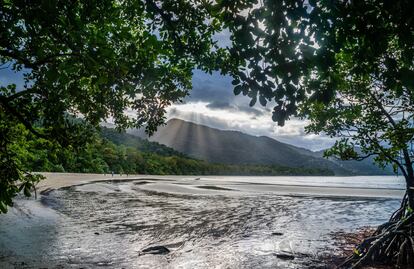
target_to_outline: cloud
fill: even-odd
[[[208,108],[215,109],[219,109],[227,111],[236,113],[239,112],[244,112],[248,114],[251,114],[255,116],[259,116],[263,115],[266,111],[262,109],[262,110],[253,107],[247,106],[238,106],[230,103],[226,101],[214,101],[212,102],[207,104],[206,107]]]
[[[185,98],[183,104],[175,104],[168,109],[168,118],[177,118],[209,126],[215,128],[226,130],[235,130],[257,136],[267,136],[283,142],[306,148],[313,150],[318,150],[326,148],[332,145],[334,140],[328,137],[321,135],[306,134],[303,129],[307,122],[299,119],[292,119],[288,121],[284,127],[277,126],[271,119],[273,102],[269,102],[267,108],[257,104],[253,107],[249,106],[250,98],[241,95],[237,96],[234,95],[230,77],[221,75],[217,72],[213,72],[211,75],[195,69],[193,79],[193,89],[188,97]],[[24,86],[23,72],[16,72],[6,69],[0,71],[0,85],[4,86],[12,83],[16,83],[18,89]],[[136,112],[128,110],[125,112],[133,117]],[[222,38],[222,42],[226,42],[225,36],[217,36],[218,39]],[[111,118],[107,120],[111,123]]]
[[[226,130],[234,130],[257,136],[267,136],[282,142],[314,150],[319,150],[327,148],[333,144],[334,140],[328,137],[319,135],[307,134],[304,131],[304,127],[308,122],[298,119],[291,119],[282,128],[272,121],[270,112],[263,112],[259,115],[255,116],[249,111],[242,111],[237,108],[232,108],[232,106],[225,102],[211,106],[211,104],[206,102],[188,102],[187,104],[175,105],[168,110],[168,119],[177,118],[219,129]]]
[[[232,79],[228,76],[222,76],[217,72],[213,72],[213,74],[207,74],[199,70],[195,70],[193,77],[193,88],[189,96],[184,99],[184,103],[190,103],[203,102],[208,103],[208,108],[226,110],[236,112],[245,112],[251,114],[251,116],[258,116],[269,112],[270,108],[263,107],[258,104],[254,107],[249,107],[250,98],[242,95],[235,96],[233,92],[233,86],[231,83]]]
[[[206,106],[209,108],[215,109],[213,108],[221,109],[231,109],[235,107],[231,105],[230,104],[230,103],[226,101],[214,101],[210,103]]]
[[[198,101],[207,102],[222,101],[230,102],[234,99],[233,88],[231,82],[231,78],[227,76],[223,76],[216,72],[211,75],[205,73],[199,70],[195,70],[193,76],[192,82],[193,88],[188,97],[183,100],[187,102],[189,101],[196,102]]]
[[[313,150],[318,150],[327,148],[333,144],[334,140],[328,137],[321,135],[306,134],[303,128],[307,125],[306,121],[294,118],[290,120],[282,127],[278,126],[272,119],[272,109],[275,102],[268,102],[268,106],[264,107],[257,103],[252,107],[249,106],[250,98],[242,95],[235,96],[233,92],[233,86],[230,77],[220,75],[217,71],[210,75],[196,69],[193,76],[193,88],[189,96],[185,98],[184,103],[173,105],[168,112],[168,118],[177,118],[209,126],[215,128],[226,130],[235,130],[257,136],[267,136],[283,142],[306,148]]]

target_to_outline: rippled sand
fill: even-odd
[[[131,175],[89,174],[67,173],[43,173],[47,178],[38,184],[37,189],[42,192],[70,186],[109,180],[126,181],[147,179],[155,181],[146,188],[156,191],[156,190],[171,192],[202,194],[214,194],[210,191],[205,191],[199,190],[207,187],[211,189],[223,187],[240,191],[249,192],[268,192],[283,195],[331,196],[338,197],[360,197],[383,198],[394,198],[399,199],[403,196],[404,192],[401,188],[401,178],[396,178],[388,176],[368,177],[370,176],[354,177],[261,177],[203,176],[202,178],[194,176],[175,176]],[[379,182],[384,182],[375,184],[374,178],[379,178]],[[176,183],[167,185],[172,181]]]
[[[398,207],[400,190],[359,189],[344,187],[293,186],[258,182],[247,182],[214,178],[176,177],[158,177],[148,176],[133,180],[133,176],[119,177],[113,181],[103,181],[100,175],[80,178],[76,175],[59,175],[53,175],[39,187],[44,193],[39,201],[20,199],[8,215],[0,216],[0,268],[37,268],[44,265],[50,268],[217,268],[305,268],[315,266],[323,266],[321,257],[336,252],[335,246],[332,241],[332,233],[339,231],[354,231],[357,227],[379,225]],[[172,251],[166,255],[141,255],[141,249],[155,245],[165,245]],[[288,254],[294,256],[293,260],[283,260],[279,254]]]

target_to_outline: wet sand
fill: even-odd
[[[394,198],[398,199],[403,196],[404,190],[395,188],[391,189],[377,188],[347,187],[315,186],[292,184],[293,185],[268,183],[259,180],[255,182],[243,180],[251,177],[238,177],[234,180],[235,177],[213,176],[203,176],[202,178],[195,176],[182,176],[130,175],[92,174],[64,173],[41,173],[47,177],[37,185],[38,192],[44,192],[70,186],[80,185],[94,182],[115,180],[120,181],[142,180],[149,179],[155,181],[154,183],[145,185],[146,190],[163,192],[197,194],[216,194],[224,192],[235,191],[246,193],[253,192],[258,192],[273,193],[279,195],[296,196],[335,197],[354,197],[377,198]],[[182,187],[178,184],[168,184],[169,180],[183,182]],[[353,181],[353,177],[349,177],[349,181]]]
[[[281,177],[247,177],[119,175],[45,173],[47,179],[39,183],[37,189],[40,194],[37,200],[20,197],[16,198],[16,205],[8,214],[0,216],[0,268],[212,268],[290,268],[294,269],[313,268],[326,268],[326,257],[341,253],[341,248],[335,245],[335,236],[338,232],[351,233],[359,227],[375,226],[384,222],[399,205],[403,189],[385,189],[395,179],[385,178]],[[168,247],[171,252],[166,255],[141,255],[143,249],[159,245]],[[348,182],[362,186],[368,181],[370,188],[352,188]]]

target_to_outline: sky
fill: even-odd
[[[210,75],[195,69],[192,82],[193,88],[188,97],[183,100],[183,103],[175,104],[168,109],[167,119],[177,118],[205,125],[211,127],[226,130],[237,130],[251,135],[260,136],[267,136],[286,143],[316,151],[328,148],[334,143],[333,139],[323,135],[306,134],[304,128],[307,124],[306,120],[302,120],[293,118],[286,122],[285,126],[281,127],[272,121],[272,103],[268,102],[267,107],[262,107],[258,101],[254,107],[249,106],[250,99],[242,95],[235,96],[233,92],[233,86],[230,77],[222,76],[217,72]],[[230,33],[225,30],[212,37],[218,42],[219,47],[231,47]]]
[[[216,72],[211,75],[205,73],[199,70],[194,70],[192,82],[193,86],[189,96],[184,99],[182,103],[178,103],[171,106],[167,111],[167,119],[176,118],[224,130],[237,130],[251,135],[260,136],[267,136],[283,142],[315,151],[325,149],[329,147],[334,143],[333,139],[323,135],[305,134],[304,127],[307,121],[298,119],[291,119],[286,122],[285,126],[281,127],[272,121],[272,103],[268,102],[267,107],[262,107],[258,101],[254,107],[249,106],[250,99],[244,95],[235,96],[233,92],[233,86],[230,77],[223,76]],[[6,85],[12,83],[16,83],[18,88],[22,88],[23,81],[21,73],[17,74],[8,69],[0,69],[0,85]],[[220,47],[231,47],[230,35],[228,31],[217,33],[214,37]]]
[[[242,95],[236,96],[234,95],[230,77],[223,76],[218,73],[206,74],[201,71],[195,70],[193,78],[193,88],[189,96],[184,99],[182,103],[173,104],[168,110],[167,115],[167,119],[177,118],[224,130],[237,130],[251,135],[260,136],[267,136],[286,143],[316,151],[327,148],[333,144],[334,140],[323,135],[306,134],[304,128],[307,124],[306,120],[302,120],[293,118],[286,122],[285,126],[281,127],[272,121],[272,108],[271,103],[266,107],[261,106],[258,101],[254,107],[249,106],[250,99]]]
[[[230,77],[223,76],[216,72],[211,75],[195,69],[192,82],[193,86],[189,96],[184,99],[182,103],[173,104],[167,111],[167,119],[176,118],[224,130],[237,130],[251,135],[260,136],[267,136],[286,143],[316,151],[327,148],[333,144],[334,140],[323,135],[305,134],[304,129],[307,121],[298,119],[292,119],[286,122],[285,126],[281,127],[272,121],[272,107],[270,102],[267,107],[261,106],[258,101],[254,107],[249,106],[250,99],[242,95],[236,96],[234,95]],[[0,70],[0,81],[3,86],[12,83],[16,83],[19,89],[23,86],[21,75],[6,69]]]

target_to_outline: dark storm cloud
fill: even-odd
[[[261,116],[268,112],[267,111],[258,109],[247,105],[235,105],[225,101],[213,101],[207,105],[208,108],[225,110],[231,112],[242,112],[256,116]]]
[[[256,116],[260,116],[266,114],[268,114],[268,111],[264,109],[262,110],[256,109],[258,108],[251,107],[247,105],[248,106],[238,106],[238,110],[246,113],[255,115]]]
[[[210,103],[206,106],[209,108],[215,109],[213,108],[220,109],[231,109],[229,108],[233,109],[234,108],[229,102],[223,101],[214,101]]]
[[[188,97],[183,100],[187,103],[196,102],[203,102],[207,103],[207,107],[213,109],[219,109],[234,112],[238,111],[250,114],[253,116],[259,116],[269,112],[269,110],[263,107],[249,107],[249,98],[242,96],[235,96],[233,92],[233,86],[231,83],[231,78],[227,76],[223,76],[216,72],[210,75],[198,70],[195,70],[193,78],[193,88]],[[237,98],[238,102],[235,102]]]
[[[192,82],[194,87],[190,93],[190,96],[185,99],[186,102],[196,102],[198,101],[210,103],[215,101],[230,102],[234,99],[233,88],[231,82],[231,78],[226,76],[221,76],[219,73],[215,72],[211,75],[195,69]]]

